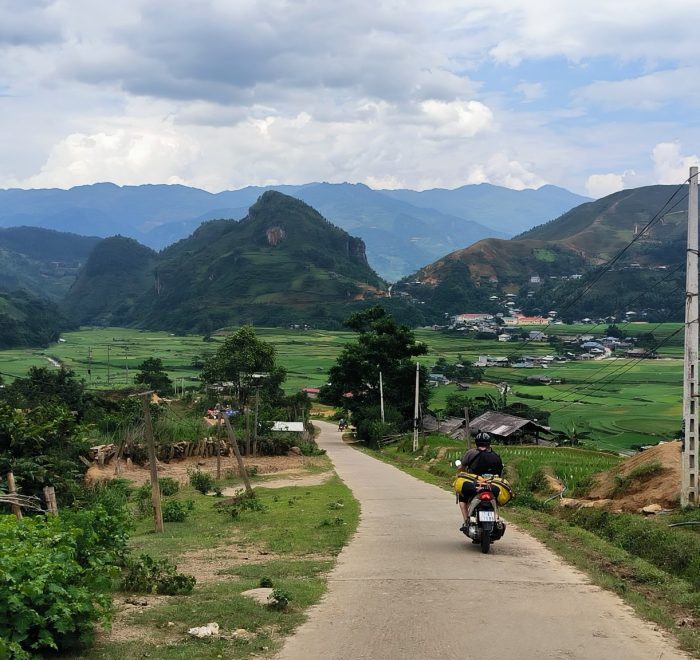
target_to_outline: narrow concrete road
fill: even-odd
[[[619,598],[592,585],[584,575],[565,564],[539,542],[509,526],[506,534],[485,556],[459,532],[459,512],[451,494],[413,478],[342,443],[339,432],[330,423],[316,422],[322,429],[318,444],[326,449],[338,473],[361,503],[361,519],[357,534],[341,554],[329,580],[329,590],[321,602],[311,610],[309,620],[285,643],[278,660],[353,659],[393,660],[493,658],[499,660],[557,659],[664,660],[687,658],[649,624],[639,620]]]

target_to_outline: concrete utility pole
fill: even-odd
[[[416,363],[415,395],[414,410],[414,422],[413,443],[412,448],[415,453],[418,449],[418,426],[419,404],[419,382],[420,368],[419,363]]]
[[[382,373],[383,372],[379,371],[379,379],[380,401],[380,406],[381,422],[383,423],[385,422],[384,403],[383,386]]]
[[[681,506],[698,505],[698,477],[697,473],[698,459],[698,346],[699,341],[698,270],[698,167],[690,167],[688,203],[688,227],[687,250],[685,329],[684,382],[683,409],[684,413],[684,435],[682,449],[681,484]]]

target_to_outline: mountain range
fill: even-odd
[[[448,253],[486,237],[506,238],[554,218],[589,199],[554,186],[518,191],[487,184],[469,185],[453,190],[437,189],[420,192],[408,190],[374,190],[362,184],[316,183],[245,188],[213,194],[199,189],[178,185],[118,186],[109,182],[68,189],[0,190],[0,227],[30,226],[101,237],[118,234],[133,238],[153,249],[159,250],[189,235],[204,221],[212,219],[237,219],[245,216],[249,207],[267,190],[276,190],[306,202],[337,226],[365,241],[369,263],[384,278],[393,281]]]
[[[585,203],[510,240],[489,237],[443,256],[390,286],[369,266],[364,241],[336,226],[303,201],[275,191],[265,191],[239,220],[222,219],[203,221],[191,235],[158,252],[123,234],[103,239],[32,227],[0,228],[0,325],[14,337],[21,335],[21,326],[35,315],[49,332],[42,335],[34,330],[27,336],[54,336],[57,322],[80,324],[120,325],[207,333],[221,326],[246,322],[269,325],[309,323],[318,327],[338,327],[352,310],[380,302],[402,322],[412,325],[443,322],[446,314],[473,311],[503,312],[518,307],[525,313],[545,314],[553,308],[570,317],[624,315],[631,310],[648,319],[666,320],[682,318],[687,206],[682,196],[666,206],[674,187],[654,186],[618,192],[600,200]],[[600,267],[625,248],[624,255],[601,276]],[[59,303],[66,320],[61,320],[58,308],[48,307],[39,298]],[[665,214],[648,224],[665,207]]]
[[[666,203],[676,190],[676,186],[651,186],[618,192],[601,199],[583,204],[547,223],[529,230],[510,240],[485,239],[451,253],[419,270],[396,285],[394,291],[429,306],[439,305],[447,312],[474,310],[476,306],[487,311],[503,311],[503,294],[510,293],[511,303],[527,313],[546,314],[553,309],[571,318],[590,316],[615,316],[622,319],[629,310],[653,320],[677,320],[682,318],[683,285],[687,228],[687,203],[681,194],[671,206]],[[599,269],[624,249],[624,253],[601,277]],[[665,212],[646,229],[647,224],[664,208]]]

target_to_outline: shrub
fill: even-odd
[[[147,593],[155,593],[165,595],[186,595],[191,593],[196,583],[196,577],[178,573],[175,565],[167,559],[155,559],[144,553],[128,560],[122,576],[121,587],[124,591]]]
[[[184,522],[187,518],[189,514],[194,508],[194,502],[190,500],[183,502],[179,500],[167,500],[163,502],[162,509],[163,522]]]
[[[166,496],[170,496],[176,494],[179,490],[179,482],[169,477],[162,477],[158,479],[161,495]]]
[[[326,454],[326,450],[319,448],[315,442],[311,441],[301,441],[297,445],[301,451],[302,455],[307,456],[315,456],[322,455]]]
[[[260,578],[259,585],[261,588],[272,588],[273,586],[273,582],[271,578],[267,576],[264,576]]]
[[[267,507],[254,495],[242,494],[228,501],[220,503],[234,520],[239,518],[244,511],[252,511],[263,512],[267,511]]]
[[[75,528],[64,517],[38,516],[17,521],[13,516],[0,516],[0,574],[3,578],[0,587],[0,639],[9,652],[2,657],[42,655],[52,650],[63,651],[84,647],[93,640],[95,622],[109,623],[110,599],[107,591],[110,585],[112,571],[104,562],[106,555],[93,559],[88,551],[90,543],[83,530]]]
[[[213,489],[215,481],[211,475],[198,469],[188,469],[187,473],[189,477],[189,481],[191,486],[201,493],[205,495],[211,490]]]
[[[278,610],[284,610],[288,605],[290,600],[290,596],[288,592],[279,588],[275,588],[269,598],[268,605],[270,608]]]

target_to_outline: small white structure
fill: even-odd
[[[271,430],[274,432],[294,432],[303,433],[305,430],[303,422],[293,422],[277,421],[273,422]]]

